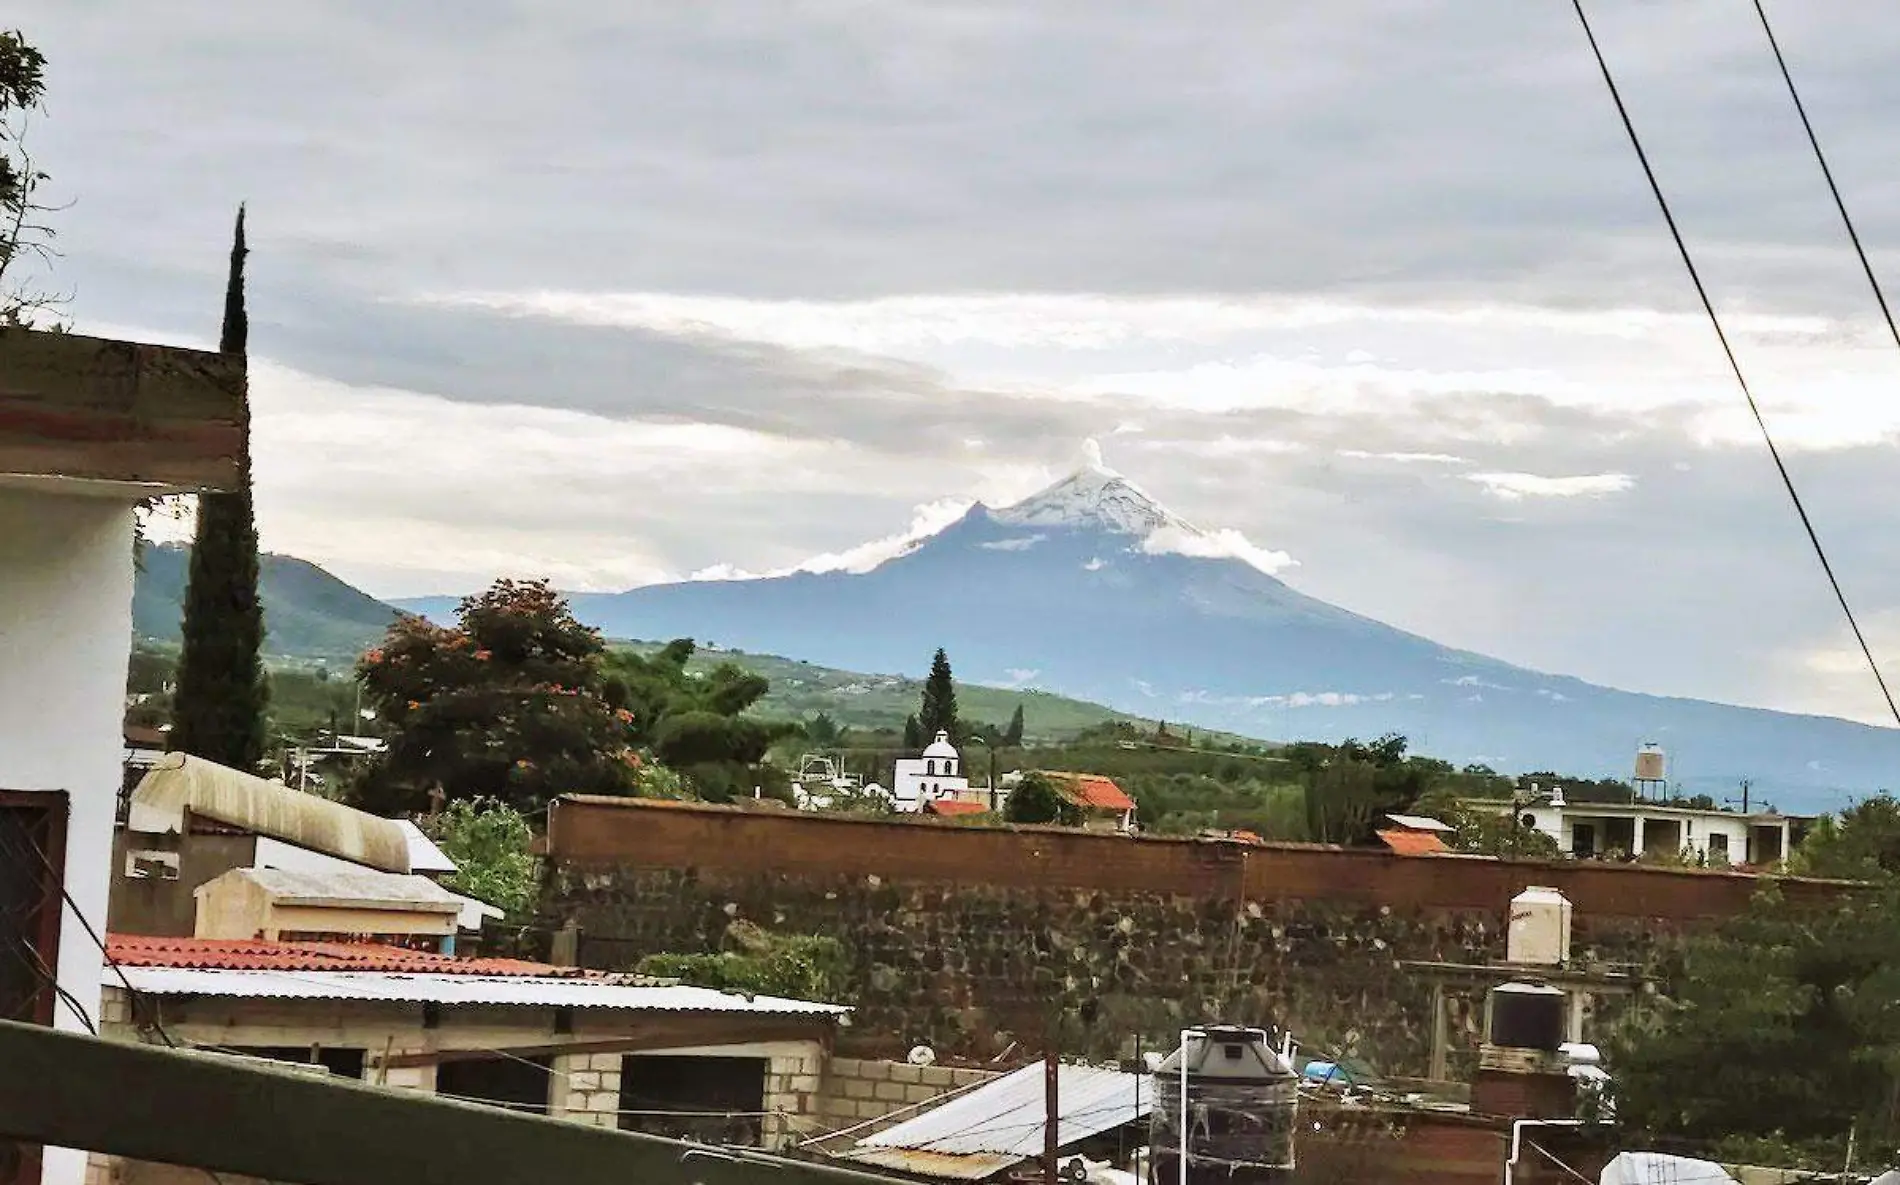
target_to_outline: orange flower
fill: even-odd
[[[479,649],[474,652],[473,656],[476,660],[483,661],[488,661],[492,656],[492,652],[485,649]]]
[[[412,711],[419,709],[421,705],[419,701],[413,700],[408,700],[407,705],[408,709]]]
[[[631,724],[634,718],[632,713],[628,710],[623,708],[615,710],[615,715],[617,719],[626,724]]]
[[[364,654],[363,661],[369,665],[375,665],[381,663],[384,657],[383,651],[379,648],[369,650]]]

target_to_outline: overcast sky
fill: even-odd
[[[1881,709],[1683,275],[1567,5],[1557,0],[1331,0],[1323,4],[1037,2],[619,4],[574,0],[398,5],[359,0],[15,0],[8,17],[48,54],[50,98],[32,139],[62,212],[58,278],[79,328],[190,344],[214,341],[232,207],[251,203],[253,391],[262,538],[386,596],[474,589],[500,574],[549,574],[568,587],[614,588],[714,569],[772,570],[904,530],[966,500],[1009,501],[1066,471],[1085,439],[1180,515],[1294,558],[1281,576],[1303,590],[1451,644],[1617,686],[1876,719]],[[1900,372],[1745,0],[1596,0],[1599,34],[1847,587],[1882,654],[1900,655],[1900,555],[1894,501]],[[1900,289],[1900,26],[1877,0],[1773,0],[1785,48],[1881,272]]]

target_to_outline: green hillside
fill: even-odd
[[[292,668],[346,670],[358,654],[376,642],[398,611],[313,564],[293,557],[268,554],[262,557],[260,586],[267,628],[266,651],[281,683]],[[823,712],[845,728],[863,731],[896,731],[917,708],[921,693],[921,680],[832,669],[781,657],[726,651],[703,651],[692,660],[699,670],[730,660],[767,678],[772,688],[757,711],[768,719],[806,720]],[[1034,739],[1065,739],[1102,723],[1137,719],[1103,706],[1039,692],[958,685],[961,713],[972,723],[1004,726],[1019,703],[1024,709],[1027,734]],[[186,546],[164,545],[144,549],[134,599],[134,629],[137,637],[165,652],[177,646],[190,553]],[[338,683],[312,684],[313,699],[328,707],[349,697]],[[659,643],[615,642],[641,650],[656,649]]]
[[[267,654],[274,656],[310,659],[352,658],[379,638],[397,611],[317,566],[294,557],[268,554],[261,557],[260,590],[265,612]],[[190,549],[179,544],[145,547],[135,587],[133,614],[135,636],[155,643],[179,642],[183,600],[190,562]]]
[[[923,680],[891,675],[872,675],[823,667],[797,660],[734,651],[702,650],[692,660],[691,669],[705,669],[727,660],[767,678],[771,690],[754,711],[766,719],[807,720],[822,712],[844,728],[868,731],[899,731],[907,717],[918,710]],[[1065,738],[1110,721],[1135,721],[1139,719],[1097,704],[1035,691],[1002,689],[958,682],[957,695],[961,716],[970,723],[1005,726],[1018,704],[1024,708],[1026,736],[1033,740]],[[628,645],[641,652],[657,649],[657,643],[634,642]]]

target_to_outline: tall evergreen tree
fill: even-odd
[[[914,752],[924,747],[925,743],[923,736],[922,729],[917,716],[913,714],[906,718],[903,734],[903,743],[906,750]]]
[[[940,647],[935,653],[930,671],[923,688],[920,707],[917,717],[925,743],[929,743],[939,731],[944,732],[954,741],[961,739],[961,732],[951,667],[945,651]]]
[[[252,771],[264,758],[268,686],[261,658],[264,624],[258,589],[259,569],[258,542],[253,509],[248,394],[244,402],[235,489],[200,496],[184,610],[183,639],[174,704],[171,747],[234,768]],[[239,209],[231,252],[220,351],[243,358],[247,349],[248,327],[244,294],[245,228],[243,207]]]
[[[1019,747],[1023,744],[1025,724],[1023,706],[1019,703],[1015,708],[1002,738],[1005,747]]]

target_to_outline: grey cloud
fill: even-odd
[[[344,273],[379,288],[561,286],[811,296],[962,290],[1358,292],[1429,303],[1455,298],[1686,305],[1689,296],[1575,26],[1563,7],[1501,0],[1369,1],[1258,10],[1212,3],[1146,9],[1069,3],[884,6],[486,4],[434,21],[390,7],[338,2],[236,17],[208,0],[153,11],[125,0],[86,6],[31,0],[16,19],[46,43],[56,95],[43,143],[61,186],[85,200],[65,224],[76,267],[91,278],[141,259],[215,268],[192,247],[240,195],[256,202],[262,252],[278,242],[297,267]],[[1665,5],[1599,2],[1599,22],[1664,174],[1725,298],[1783,307],[1866,311],[1852,268],[1746,10],[1714,0]],[[1876,244],[1900,235],[1900,178],[1884,145],[1900,82],[1890,69],[1900,32],[1873,0],[1838,0],[1777,13],[1841,172]]]

